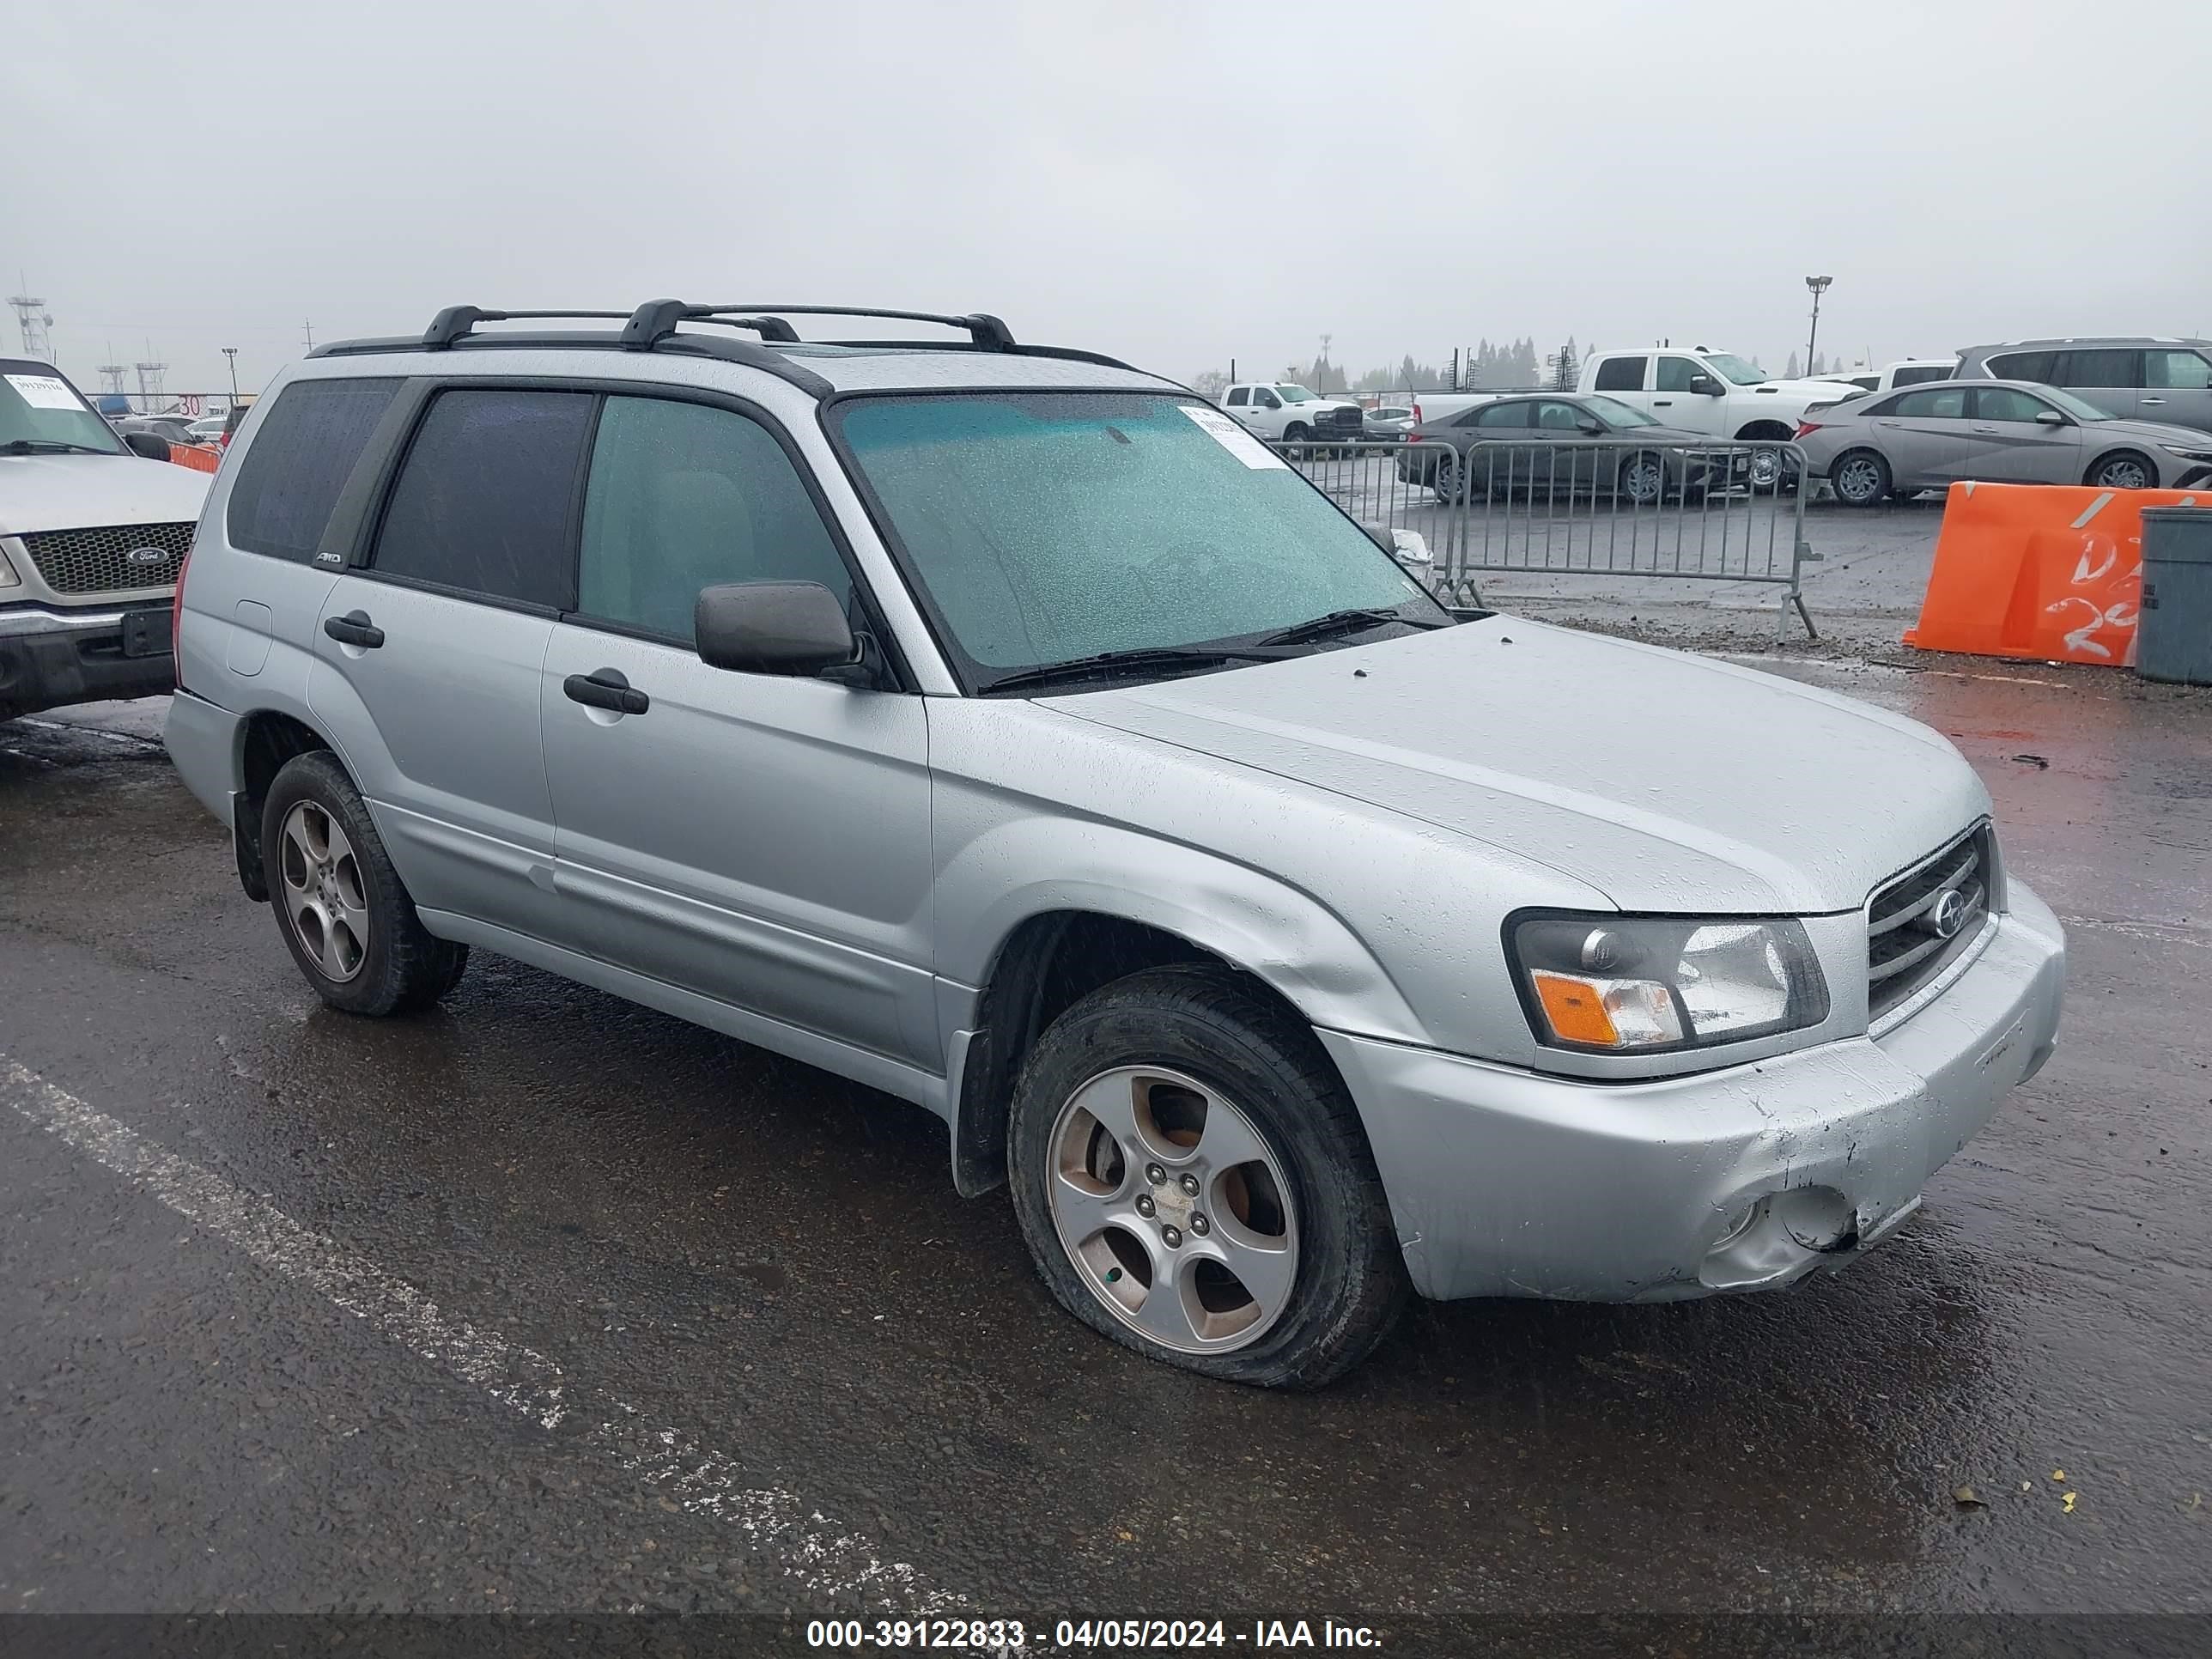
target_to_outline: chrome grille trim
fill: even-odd
[[[1875,891],[1867,902],[1869,1017],[1876,1022],[1913,996],[1980,938],[1991,910],[1994,850],[1989,825],[1984,822]],[[1946,895],[1955,893],[1961,902],[1955,926],[1948,937],[1936,932],[1930,919]]]

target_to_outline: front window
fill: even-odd
[[[973,683],[1111,652],[1164,649],[1250,638],[1352,608],[1401,609],[1408,620],[1434,625],[1442,611],[1363,531],[1277,457],[1215,411],[1170,397],[1139,393],[989,393],[859,398],[835,406],[835,427],[946,643]]]
[[[1707,354],[1705,360],[1711,367],[1734,384],[1747,386],[1765,383],[1769,378],[1765,372],[1746,360],[1731,354]]]
[[[1301,385],[1278,383],[1274,389],[1286,404],[1297,404],[1316,400],[1314,393]]]
[[[19,452],[82,449],[107,454],[125,453],[112,429],[84,401],[71,385],[49,365],[30,360],[11,360],[0,363],[0,454],[15,448]]]
[[[1613,398],[1593,395],[1583,399],[1584,407],[1613,427],[1638,427],[1660,424],[1656,417]]]

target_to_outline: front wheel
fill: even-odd
[[[1618,495],[1633,506],[1643,507],[1659,503],[1666,488],[1666,474],[1663,459],[1657,453],[1646,452],[1635,453],[1621,462],[1616,482]]]
[[[2084,482],[2091,487],[2116,489],[2136,489],[2154,488],[2158,483],[2157,470],[2148,458],[2137,453],[2123,451],[2100,458],[2091,468]]]
[[[1020,1224],[1041,1275],[1061,1305],[1100,1332],[1148,1357],[1219,1378],[1261,1386],[1318,1388],[1357,1365],[1388,1333],[1403,1303],[1407,1283],[1389,1209],[1354,1105],[1310,1029],[1220,971],[1177,965],[1133,975],[1085,996],[1051,1024],[1025,1061],[1016,1091],[1009,1152],[1010,1186]]]

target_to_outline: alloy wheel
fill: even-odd
[[[324,976],[337,983],[350,981],[359,974],[367,958],[371,932],[360,863],[342,827],[325,809],[310,799],[295,803],[283,822],[278,863],[284,912],[303,952]]]
[[[1060,1108],[1049,1138],[1048,1204],[1060,1243],[1092,1296],[1126,1325],[1162,1346],[1185,1354],[1231,1352],[1256,1341],[1281,1317],[1291,1302],[1299,1267],[1297,1218],[1284,1169],[1249,1118],[1218,1091],[1178,1071],[1133,1065],[1103,1072],[1079,1086]]]

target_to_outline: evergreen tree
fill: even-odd
[[[1784,372],[1784,378],[1794,380],[1801,376],[1800,360],[1793,349],[1787,361]]]

